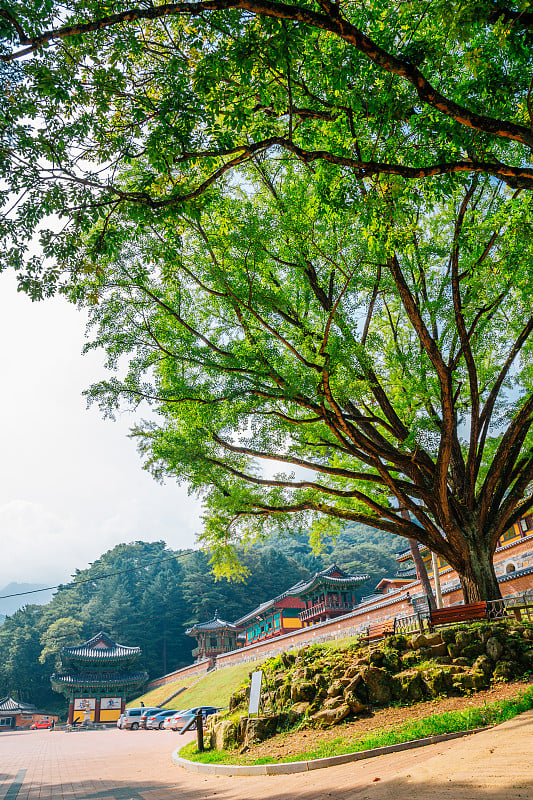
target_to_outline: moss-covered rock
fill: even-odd
[[[290,701],[291,697],[291,683],[286,683],[277,690],[277,694],[279,698],[279,705],[286,705]]]
[[[369,655],[369,661],[371,665],[377,666],[381,666],[384,660],[384,652],[380,649],[374,649]]]
[[[455,675],[453,679],[453,690],[460,694],[471,691],[474,687],[474,680],[471,673],[466,672],[461,674]]]
[[[346,686],[340,680],[336,680],[331,684],[327,690],[327,694],[330,698],[342,695]]]
[[[490,679],[488,675],[484,672],[480,670],[475,670],[471,673],[473,684],[473,688],[477,691],[487,688],[490,684]]]
[[[402,660],[398,651],[393,649],[387,648],[384,652],[383,660],[381,666],[389,672],[389,673],[394,674],[398,672],[402,669]]]
[[[327,727],[337,724],[343,720],[349,715],[351,711],[349,705],[345,703],[334,709],[323,709],[312,716],[311,719],[322,726]]]
[[[249,687],[243,687],[236,692],[230,696],[229,703],[229,711],[232,712],[237,708],[245,704],[248,696],[249,691]]]
[[[412,651],[406,653],[401,656],[401,660],[402,666],[401,668],[406,669],[410,668],[414,666],[420,662],[420,657],[418,651]]]
[[[384,669],[369,666],[363,669],[361,673],[362,680],[365,685],[369,702],[374,705],[386,705],[392,700],[392,690],[390,677]]]
[[[494,670],[493,675],[493,680],[497,682],[506,682],[512,680],[516,672],[515,665],[510,661],[503,660],[497,663]]]
[[[453,678],[450,670],[440,669],[435,669],[431,670],[428,670],[423,673],[423,679],[426,686],[426,691],[429,696],[434,697],[438,697],[442,695],[446,695],[452,691],[453,687]]]
[[[295,654],[291,652],[281,652],[280,656],[283,666],[287,669],[293,666],[296,658]]]
[[[277,730],[278,718],[275,714],[271,716],[263,716],[255,718],[248,718],[246,726],[246,732],[244,741],[245,745],[249,747],[264,740],[274,736]]]
[[[310,681],[299,681],[291,683],[290,696],[293,702],[307,701],[311,702],[316,695],[317,689],[314,683]]]
[[[344,693],[344,700],[349,707],[353,715],[359,715],[364,714],[368,712],[367,706],[363,703],[355,692],[351,691]]]
[[[492,660],[486,655],[481,655],[474,661],[473,668],[474,671],[479,671],[483,673],[487,676],[491,676],[494,666]]]
[[[422,676],[418,671],[410,671],[401,673],[397,675],[395,684],[397,695],[399,700],[414,702],[422,700],[425,694],[425,688]]]
[[[480,655],[484,652],[483,644],[479,641],[472,641],[471,643],[465,646],[461,650],[461,657],[466,658],[471,662],[472,662]]]
[[[329,697],[324,701],[323,708],[334,709],[339,707],[345,703],[345,699],[343,695],[339,695],[341,696]]]
[[[409,643],[412,650],[417,650],[423,647],[428,647],[428,641],[426,635],[422,633],[417,633],[412,636]]]
[[[211,748],[219,750],[225,750],[233,748],[237,742],[237,734],[238,726],[234,721],[228,720],[223,720],[215,725],[211,733]]]
[[[308,702],[301,702],[295,704],[291,706],[288,712],[288,718],[290,723],[294,723],[301,720],[309,710],[311,704]]]

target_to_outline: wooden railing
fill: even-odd
[[[322,602],[300,612],[299,617],[301,621],[305,621],[311,618],[332,612],[338,612],[342,613],[350,611],[354,608],[353,604],[349,602],[337,601],[328,601],[326,602],[322,601]]]

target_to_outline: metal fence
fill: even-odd
[[[505,619],[515,619],[519,621],[533,621],[533,588],[524,592],[507,596],[501,599],[487,602],[487,618],[490,620]]]
[[[395,633],[406,635],[420,632],[421,633],[429,629],[428,622],[428,613],[424,611],[420,611],[412,614],[395,618]]]

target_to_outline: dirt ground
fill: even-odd
[[[275,758],[296,755],[316,747],[323,742],[341,738],[353,741],[366,734],[380,730],[386,730],[410,721],[440,713],[478,707],[491,702],[509,699],[519,691],[532,685],[533,681],[519,681],[503,684],[499,684],[487,690],[477,692],[468,697],[451,697],[421,702],[407,706],[390,707],[376,710],[372,715],[349,721],[325,730],[313,729],[281,734],[252,747],[246,753],[246,761],[253,761],[258,758],[270,756]]]

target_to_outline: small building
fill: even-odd
[[[304,627],[328,620],[348,613],[356,607],[355,590],[357,586],[368,579],[369,575],[350,575],[341,569],[334,563],[329,567],[317,573],[309,580],[298,584],[289,591],[291,595],[296,595],[304,602],[304,608],[299,615],[301,622]]]
[[[302,627],[298,614],[306,605],[297,597],[293,597],[287,592],[273,599],[263,603],[234,623],[239,630],[243,631],[244,637],[244,646],[260,641],[266,640],[293,631]]]
[[[30,728],[32,724],[44,721],[53,721],[55,724],[58,720],[58,715],[50,715],[43,712],[39,712],[34,705],[19,701],[9,696],[0,699],[0,731],[18,729],[25,729]]]
[[[147,671],[137,669],[135,663],[141,655],[141,648],[120,645],[104,632],[100,632],[82,645],[62,648],[61,653],[62,671],[52,675],[50,680],[54,691],[64,694],[69,700],[68,723],[81,722],[114,722],[125,709],[126,695],[144,684],[148,677]]]
[[[402,577],[396,576],[392,578],[384,578],[379,582],[375,588],[375,593],[380,594],[389,594],[398,590],[402,589],[411,584],[416,580],[416,572],[413,567],[414,578],[413,576],[407,577]]]
[[[218,611],[215,611],[214,617],[210,620],[202,623],[198,623],[186,630],[186,634],[197,638],[197,647],[193,649],[192,654],[199,661],[208,658],[213,658],[222,653],[228,652],[236,649],[238,645],[237,639],[238,629],[235,625],[219,618]]]

